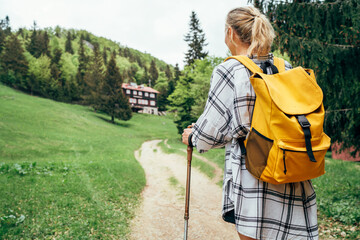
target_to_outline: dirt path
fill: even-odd
[[[139,150],[135,152],[135,156],[141,164],[145,171],[147,184],[142,194],[143,202],[131,224],[131,239],[136,240],[168,240],[183,239],[184,225],[184,192],[186,177],[186,158],[176,154],[164,154],[157,145],[161,140],[145,142]],[[189,240],[197,239],[226,240],[238,239],[234,225],[226,223],[221,219],[221,188],[196,169],[192,167],[190,201]]]
[[[193,155],[193,156],[202,161],[208,164],[214,168],[214,176],[212,180],[212,182],[216,184],[217,183],[223,179],[223,170],[218,167],[215,163],[210,161],[206,158],[194,152]],[[164,139],[164,144],[169,148],[171,148],[171,146],[167,143],[168,139],[166,139],[165,141]],[[183,149],[183,152],[187,153],[186,149]]]

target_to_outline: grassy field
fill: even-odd
[[[144,171],[134,157],[134,151],[139,148],[144,141],[154,139],[168,139],[169,149],[163,143],[159,144],[165,152],[186,155],[179,149],[185,149],[171,118],[137,114],[128,122],[116,121],[115,125],[108,123],[109,117],[99,113],[95,113],[87,107],[56,102],[46,99],[25,95],[0,84],[0,239],[126,239],[129,231],[128,225],[139,202],[139,195],[145,185]],[[313,180],[317,195],[321,239],[360,239],[360,163],[345,162],[332,159],[327,155],[325,175]],[[203,155],[223,169],[224,149],[214,149]],[[211,178],[215,175],[212,167],[194,157],[193,166],[198,168]],[[181,190],[176,179],[169,179],[170,184],[178,188],[181,198]]]
[[[134,157],[134,151],[139,148],[144,141],[152,139],[165,139],[177,134],[177,129],[170,118],[136,114],[128,122],[116,121],[116,125],[108,123],[109,117],[92,111],[87,107],[56,102],[51,100],[25,95],[0,84],[0,226],[0,239],[125,239],[129,231],[128,224],[145,183],[144,171]]]
[[[326,174],[313,180],[313,184],[317,195],[317,200],[320,226],[321,230],[321,234],[326,240],[330,236],[341,239],[360,239],[360,163],[356,162],[348,162],[340,160],[335,160],[331,158],[331,154],[329,153],[326,158],[326,165],[325,163]]]

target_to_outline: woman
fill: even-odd
[[[241,153],[238,139],[245,138],[250,129],[252,113],[256,96],[249,80],[252,73],[236,60],[231,59],[215,67],[212,75],[210,89],[206,105],[203,113],[191,129],[185,129],[183,135],[183,143],[192,144],[201,153],[213,148],[225,146],[225,165],[223,189],[223,205],[222,216],[225,221],[235,223],[240,239],[318,239],[316,195],[310,181],[276,185],[264,182],[253,177],[246,169],[244,157]],[[227,14],[225,42],[232,55],[249,55],[258,66],[266,60],[272,62],[272,54],[269,53],[273,39],[275,35],[272,27],[265,15],[261,14],[259,10],[253,7],[248,6],[234,9]],[[287,70],[291,68],[290,64],[286,62],[285,66]],[[269,67],[268,73],[272,71]]]

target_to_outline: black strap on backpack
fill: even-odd
[[[311,142],[311,134],[310,127],[311,125],[307,118],[306,119],[305,115],[297,115],[296,118],[301,126],[304,133],[305,139],[306,150],[309,157],[310,161],[315,162],[317,162],[313,154]]]
[[[269,61],[266,61],[262,63],[261,64],[260,68],[262,69],[263,73],[268,74],[267,72],[267,68],[270,67],[272,71],[272,74],[276,74],[279,73],[278,68],[273,64]]]
[[[240,145],[241,155],[246,155],[246,148],[244,142],[246,138],[244,137],[238,139],[239,145]]]

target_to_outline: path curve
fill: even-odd
[[[186,157],[175,154],[164,154],[157,145],[162,140],[155,140],[153,141],[145,142],[139,150],[135,152],[136,159],[140,162],[145,171],[147,183],[142,194],[142,203],[137,211],[136,216],[131,223],[131,232],[130,239],[135,240],[170,240],[183,239],[184,225],[184,196],[186,177]],[[234,225],[224,222],[221,217],[221,188],[203,174],[198,170],[192,167],[190,201],[189,240],[199,239],[226,240],[238,239]],[[169,179],[175,179],[176,185],[171,185]]]

